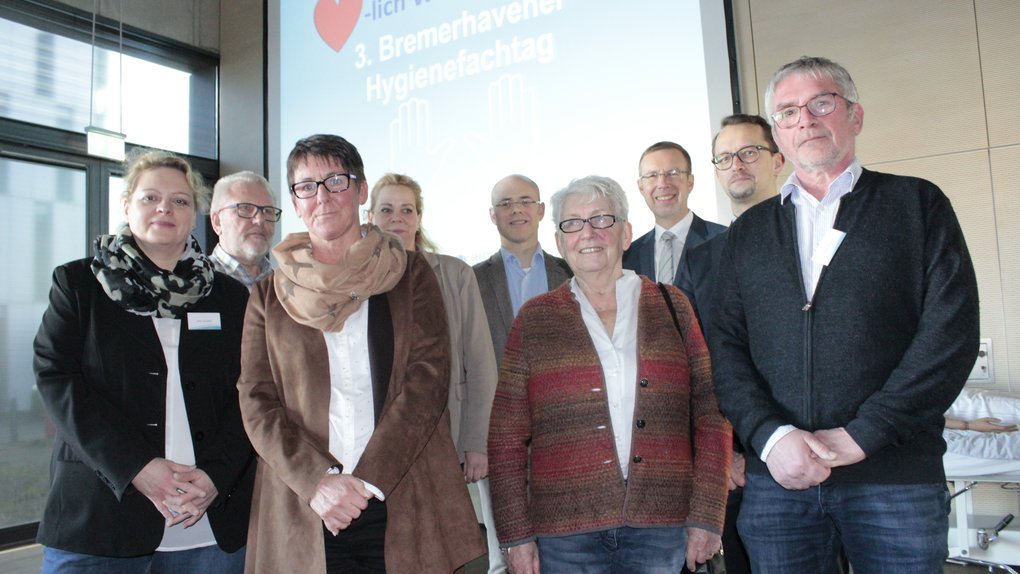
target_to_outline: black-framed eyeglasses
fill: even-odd
[[[618,219],[615,215],[605,214],[600,214],[587,218],[573,218],[564,220],[558,223],[558,227],[562,233],[575,233],[581,231],[587,222],[593,229],[606,229],[611,227],[616,223]]]
[[[299,182],[295,183],[290,186],[291,192],[297,197],[303,199],[313,197],[317,195],[319,185],[323,185],[330,193],[337,193],[345,191],[349,188],[352,180],[356,180],[357,176],[353,174],[342,173],[338,173],[327,176],[324,180],[312,180]]]
[[[668,180],[672,180],[680,177],[683,175],[692,173],[688,170],[683,170],[675,168],[670,170],[662,172],[652,172],[640,175],[639,178],[641,184],[648,184],[657,182],[660,176]]]
[[[792,127],[798,123],[800,118],[801,109],[806,108],[815,117],[823,117],[832,113],[836,107],[836,96],[846,101],[849,106],[855,103],[835,92],[830,92],[817,95],[810,100],[805,104],[798,106],[788,106],[776,111],[769,116],[775,125],[781,128],[787,128]]]
[[[517,200],[512,200],[508,198],[495,203],[492,208],[506,210],[511,208],[514,206],[519,206],[523,209],[527,209],[540,203],[539,201],[531,198],[524,198]]]
[[[216,212],[228,209],[234,209],[239,217],[250,219],[255,217],[257,213],[261,213],[263,219],[267,221],[275,222],[280,220],[282,213],[282,209],[272,206],[262,206],[250,203],[242,202],[225,205]]]
[[[762,151],[769,151],[771,154],[776,152],[765,146],[757,145],[749,145],[739,149],[733,153],[722,153],[715,156],[711,160],[717,170],[726,170],[730,168],[733,162],[734,157],[738,158],[743,164],[751,164],[757,162]]]

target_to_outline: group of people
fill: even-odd
[[[286,159],[290,204],[306,229],[271,245],[282,211],[264,177],[248,171],[221,178],[211,194],[185,160],[152,150],[131,159],[125,178],[123,227],[94,241],[94,256],[58,267],[35,346],[36,386],[57,429],[48,499],[37,537],[44,546],[43,572],[456,572],[488,550],[490,573],[675,573],[724,567],[729,573],[839,572],[841,555],[859,572],[938,573],[946,556],[948,497],[941,458],[943,414],[963,386],[978,349],[978,301],[975,274],[959,224],[945,195],[929,181],[864,170],[854,152],[864,113],[849,72],[826,58],[804,57],[779,68],[765,92],[766,118],[740,114],[725,118],[711,145],[716,178],[730,200],[734,219],[728,228],[700,219],[686,205],[695,182],[689,153],[673,141],[652,144],[638,160],[637,188],[655,218],[655,228],[634,241],[626,193],[618,182],[600,175],[578,178],[549,198],[559,258],[543,250],[536,231],[546,212],[537,184],[523,175],[506,176],[493,186],[489,214],[502,242],[498,253],[474,266],[438,253],[422,227],[423,189],[408,175],[386,174],[370,187],[358,149],[339,135],[314,135],[298,141]],[[220,242],[208,257],[190,234],[206,207]],[[479,528],[466,483],[476,485],[485,534]],[[777,178],[788,161],[794,170],[777,192]]]

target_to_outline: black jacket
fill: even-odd
[[[721,406],[749,453],[749,472],[768,472],[758,456],[771,434],[787,423],[808,431],[844,427],[867,455],[865,461],[833,470],[830,481],[886,483],[942,482],[943,414],[960,391],[975,360],[979,337],[978,293],[974,269],[958,222],[947,197],[931,182],[864,170],[853,191],[842,198],[834,226],[847,234],[819,279],[812,302],[806,299],[799,265],[794,204],[773,198],[746,211],[730,228],[717,275],[717,296],[708,325],[714,375]]]
[[[637,274],[646,276],[653,281],[657,281],[655,263],[655,227],[650,231],[633,241],[630,247],[623,255],[623,268],[632,270]],[[725,226],[705,220],[694,214],[690,228],[688,232],[680,258],[677,263],[678,269],[691,249],[726,230]],[[673,284],[679,286],[679,273],[674,273]]]
[[[723,248],[726,242],[727,233],[725,231],[687,251],[680,263],[676,281],[678,286],[689,299],[695,311],[701,328],[705,331],[711,311],[711,307],[716,289],[716,277]]]
[[[167,366],[151,317],[134,315],[122,309],[107,296],[89,268],[90,258],[62,265],[54,271],[49,303],[35,341],[34,369],[42,402],[58,430],[50,467],[50,488],[37,540],[47,546],[73,552],[112,556],[132,556],[150,553],[158,547],[164,533],[164,520],[149,500],[131,485],[132,478],[154,457],[163,457]],[[242,284],[217,271],[211,292],[191,311],[220,314],[221,330],[189,330],[184,317],[180,339],[179,365],[197,465],[210,476],[219,493],[207,512],[219,547],[232,552],[245,544],[254,470],[253,451],[242,427],[235,384],[240,371],[240,339],[248,293]]]

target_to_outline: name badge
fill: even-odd
[[[838,249],[845,237],[847,233],[834,229],[829,229],[816,247],[812,258],[812,262],[825,266],[829,265],[833,256]]]
[[[189,330],[221,330],[221,326],[220,313],[198,313],[192,312],[187,314],[188,322],[188,326]]]

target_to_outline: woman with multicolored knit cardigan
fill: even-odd
[[[712,383],[707,348],[688,301],[675,287],[658,285],[622,269],[622,254],[632,240],[625,193],[613,179],[592,176],[574,181],[551,198],[558,247],[574,274],[574,280],[523,305],[507,341],[491,418],[488,446],[492,497],[498,536],[513,574],[572,572],[677,574],[685,561],[691,571],[720,549],[731,453],[731,430],[718,407]]]

